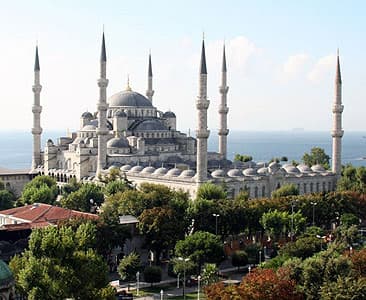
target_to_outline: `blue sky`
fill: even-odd
[[[218,126],[219,82],[223,39],[227,44],[228,79],[229,128],[240,130],[290,130],[294,128],[304,128],[308,130],[331,130],[331,107],[333,99],[336,48],[340,48],[343,82],[344,130],[365,130],[364,122],[366,79],[365,44],[366,22],[364,15],[366,4],[361,1],[159,1],[2,1],[0,13],[0,31],[2,39],[0,73],[2,88],[0,119],[0,130],[27,129],[32,126],[32,86],[35,42],[38,38],[40,53],[42,90],[41,99],[43,109],[41,125],[45,130],[60,129],[78,129],[80,115],[84,110],[95,111],[98,97],[97,80],[102,26],[105,25],[108,62],[109,96],[125,88],[126,76],[130,74],[132,88],[141,93],[146,91],[147,57],[150,48],[152,52],[155,90],[154,105],[164,111],[170,109],[176,112],[178,119],[178,126],[183,132],[196,127],[195,102],[197,91],[200,44],[203,30],[206,38],[210,106],[209,111],[209,127],[215,130]]]

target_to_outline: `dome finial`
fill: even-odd
[[[128,73],[127,75],[127,82],[126,91],[132,91],[131,87],[130,86],[130,78]]]

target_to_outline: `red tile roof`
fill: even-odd
[[[36,203],[36,204],[4,210],[0,211],[0,215],[6,216],[10,219],[17,220],[18,224],[9,224],[1,226],[5,229],[12,230],[19,230],[43,227],[56,223],[63,220],[67,220],[73,218],[79,218],[90,219],[94,220],[98,219],[98,215],[87,213],[77,211],[63,208],[42,203]]]

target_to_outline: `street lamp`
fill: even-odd
[[[216,235],[218,234],[218,218],[220,215],[215,213],[211,214],[215,217],[215,221]]]
[[[249,264],[248,271],[249,275],[251,272],[251,266]]]
[[[323,240],[327,237],[325,236],[316,235],[317,238],[320,239],[321,243],[321,250],[323,250],[322,247]]]
[[[259,266],[261,263],[261,258],[262,252],[260,249],[259,254]]]
[[[313,212],[312,218],[313,218],[312,222],[312,226],[315,226],[315,206],[319,203],[315,202],[311,202],[312,207],[313,205],[313,209],[312,214]]]
[[[160,299],[163,300],[164,294],[163,290],[161,290],[160,293]]]
[[[197,296],[197,300],[200,300],[200,285],[201,277],[200,274],[197,278],[198,282],[198,287]]]
[[[188,258],[178,257],[178,260],[183,262],[183,296],[185,300],[186,298],[185,292],[186,278],[186,264],[190,259]]]
[[[137,271],[136,276],[137,282],[136,295],[139,296],[139,279],[140,273],[141,272]]]

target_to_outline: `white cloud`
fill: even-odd
[[[285,63],[283,65],[279,76],[280,80],[287,81],[294,78],[303,71],[305,66],[309,59],[308,55],[304,53],[300,53],[295,55],[289,56]]]
[[[307,76],[308,80],[309,80],[314,83],[319,83],[326,77],[330,75],[332,70],[334,70],[336,63],[336,55],[332,54],[328,55],[320,58],[313,67],[311,71],[309,72]]]

